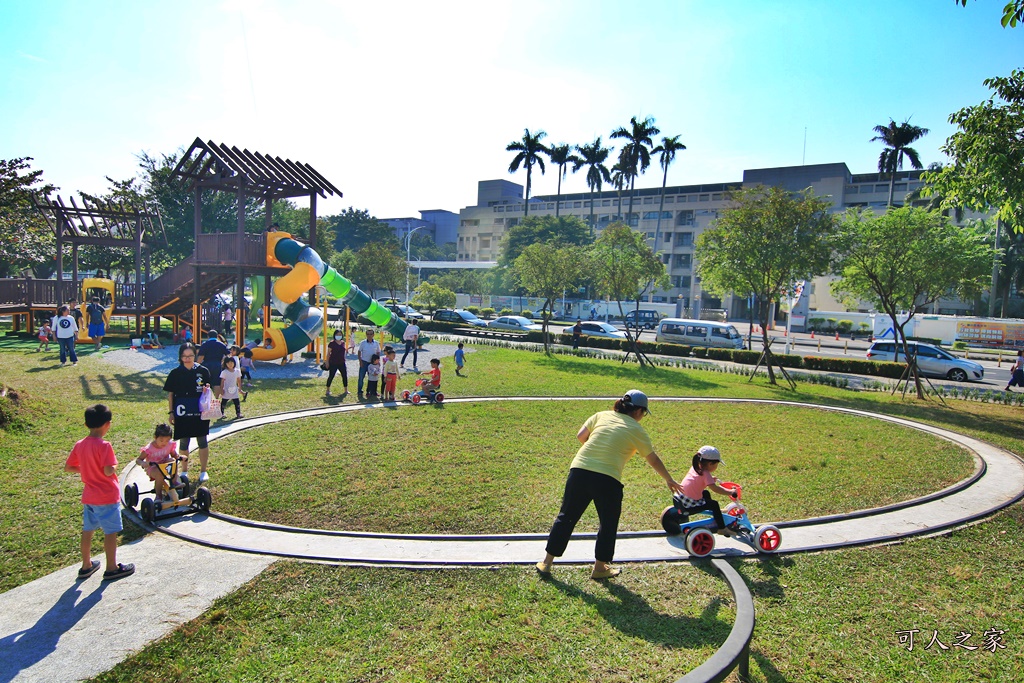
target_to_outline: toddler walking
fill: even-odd
[[[378,399],[378,383],[381,377],[382,371],[379,354],[372,354],[366,373],[367,377],[367,399]]]
[[[399,372],[399,366],[396,360],[396,353],[393,347],[387,346],[385,349],[386,361],[384,365],[384,400],[395,401],[396,388]]]
[[[242,418],[240,410],[241,372],[237,367],[236,358],[233,356],[226,356],[222,362],[222,370],[220,374],[221,400],[221,410],[224,414],[228,403],[233,403],[236,413],[236,418]]]
[[[40,328],[38,332],[38,338],[39,344],[37,347],[37,352],[41,350],[48,351],[48,346],[52,332],[52,328],[49,322],[45,322]]]

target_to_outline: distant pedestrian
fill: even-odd
[[[199,346],[196,352],[196,362],[206,368],[210,378],[218,378],[222,369],[222,362],[225,356],[229,355],[229,348],[221,339],[217,330],[210,330],[208,339]],[[219,383],[217,383],[216,392],[219,398]]]
[[[341,330],[336,330],[333,336],[333,340],[328,345],[328,352],[327,367],[328,371],[327,388],[326,394],[328,397],[332,396],[331,387],[335,375],[340,371],[344,390],[343,395],[348,393],[348,377],[346,361],[346,351],[344,335]]]
[[[219,375],[222,414],[226,417],[226,408],[229,403],[233,403],[236,413],[236,418],[242,418],[240,410],[241,381],[241,373],[237,365],[237,359],[233,356],[226,356],[222,362],[222,369]]]
[[[458,342],[458,347],[454,354],[454,358],[456,366],[456,376],[462,376],[461,371],[465,365],[465,358],[464,343]]]
[[[374,329],[366,329],[366,339],[358,345],[357,350],[359,369],[357,385],[357,395],[359,400],[363,400],[363,389],[364,383],[372,357],[375,355],[379,357],[382,350],[379,342],[374,340]]]
[[[65,305],[60,307],[56,321],[55,328],[57,341],[60,348],[60,361],[61,367],[64,367],[69,357],[73,365],[77,365],[78,359],[75,349],[75,342],[79,329],[74,319],[70,314],[69,307]]]
[[[582,336],[582,324],[580,319],[578,318],[575,324],[572,329],[572,347],[574,350],[579,348],[580,341]]]
[[[403,339],[405,343],[405,351],[401,359],[401,366],[404,368],[407,357],[412,350],[413,355],[413,369],[418,371],[418,340],[420,333],[420,329],[414,321],[410,321],[403,335]]]
[[[117,534],[123,530],[120,502],[120,487],[116,468],[118,463],[111,444],[103,438],[111,428],[112,413],[104,404],[97,404],[85,409],[85,422],[90,434],[76,443],[65,463],[64,471],[78,473],[84,485],[82,496],[83,511],[82,516],[81,551],[82,565],[78,572],[77,579],[84,580],[99,570],[100,562],[91,560],[92,536],[97,528],[103,531],[106,568],[102,578],[106,581],[116,580],[132,575],[136,569],[133,564],[119,564],[116,559],[117,545]]]
[[[102,346],[102,340],[105,335],[105,309],[101,303],[99,297],[94,296],[86,310],[88,317],[88,335],[94,341],[96,350],[99,351]]]
[[[1010,369],[1011,377],[1004,391],[1012,391],[1010,387],[1013,386],[1024,387],[1024,349],[1017,351],[1017,356],[1014,363]]]
[[[48,351],[48,347],[52,332],[52,328],[50,323],[46,322],[38,329],[38,339],[39,343],[37,347],[37,351]]]

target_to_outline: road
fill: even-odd
[[[865,339],[851,340],[847,338],[836,339],[834,335],[814,336],[808,333],[793,333],[790,338],[790,353],[802,355],[815,355],[827,357],[848,357],[864,359],[871,343]],[[1010,379],[1010,362],[1004,360],[1001,364],[996,361],[972,357],[971,359],[985,367],[985,379],[980,382],[955,382],[944,379],[930,378],[933,383],[947,386],[965,388],[980,388],[1002,390]],[[786,338],[781,330],[773,330],[769,335],[774,341],[772,349],[779,354],[785,352]],[[742,323],[731,323],[743,334],[746,349],[746,342],[749,325]],[[655,342],[655,331],[644,331],[641,335],[641,341]],[[761,338],[759,333],[755,333],[752,338],[754,350],[761,350]]]

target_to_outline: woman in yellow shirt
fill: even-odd
[[[639,422],[649,413],[647,396],[643,392],[633,389],[615,402],[613,409],[593,414],[578,431],[577,438],[582,444],[571,464],[559,513],[549,533],[545,558],[536,564],[537,571],[544,575],[549,574],[555,557],[563,555],[576,524],[590,503],[594,503],[600,522],[597,536],[592,579],[604,579],[617,576],[622,570],[610,566],[613,556],[623,495],[622,472],[627,462],[638,452],[645,457],[648,463],[664,480],[673,494],[682,491],[682,486],[672,478],[661,459],[654,450],[651,440]]]

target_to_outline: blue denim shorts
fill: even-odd
[[[116,533],[122,531],[123,527],[120,502],[106,505],[94,505],[84,504],[83,509],[83,531],[92,531],[99,528],[106,534]]]

